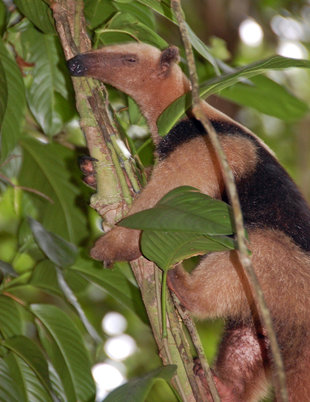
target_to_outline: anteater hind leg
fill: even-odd
[[[268,347],[268,343],[265,336],[256,332],[255,328],[243,324],[241,325],[232,325],[228,326],[221,343],[215,366],[215,373],[219,380],[231,391],[231,395],[222,401],[233,402],[243,402],[258,401],[267,394],[269,382],[268,379],[270,371],[267,351]]]
[[[263,336],[257,336],[254,330],[248,326],[241,325],[228,328],[225,333],[222,341],[220,347],[214,370],[214,380],[220,397],[222,402],[245,402],[258,401],[265,396],[268,390],[268,372],[269,374],[265,337]],[[196,375],[199,375],[208,394],[208,387],[204,378],[202,378],[198,363],[195,368]]]

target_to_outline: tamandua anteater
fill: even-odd
[[[274,325],[284,361],[290,401],[310,401],[310,209],[294,183],[269,150],[252,132],[204,102],[204,110],[217,132],[236,181],[246,227],[248,232],[254,267],[272,315]],[[182,121],[173,128],[167,136],[160,140],[156,125],[159,115],[176,99],[190,90],[189,82],[178,65],[179,54],[177,47],[170,47],[162,51],[143,43],[131,43],[111,46],[81,54],[68,61],[68,66],[73,76],[90,76],[112,85],[135,99],[148,121],[156,149],[157,160],[149,183],[133,203],[130,214],[153,206],[169,191],[179,186],[190,185],[215,198],[228,201],[218,161],[207,135],[199,122],[193,118]],[[189,275],[180,265],[169,273],[169,286],[177,295],[185,307],[198,317],[205,318],[222,317],[226,319],[226,329],[219,350],[214,371],[218,389],[223,401],[259,401],[266,393],[270,382],[272,365],[268,340],[260,323],[249,285],[241,267],[237,251],[211,253],[203,257],[193,272]],[[97,241],[91,252],[93,258],[110,262],[121,260],[133,260],[141,255],[139,244],[140,231],[116,227]]]

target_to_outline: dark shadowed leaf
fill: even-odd
[[[2,33],[5,28],[7,20],[7,9],[4,3],[1,0],[0,5],[0,34],[2,34]]]
[[[60,309],[51,305],[44,305],[36,304],[31,306],[31,310],[36,317],[44,327],[48,334],[48,338],[41,336],[41,340],[62,382],[63,387],[66,394],[66,398],[67,402],[86,401],[94,400],[95,392],[95,387],[90,368],[90,362],[83,341],[81,334],[68,316]]]
[[[65,267],[73,264],[77,256],[77,249],[75,245],[66,241],[66,240],[55,234],[47,231],[39,222],[29,217],[29,223],[31,227],[32,232],[38,244],[41,249],[50,260],[60,267]]]
[[[10,264],[1,260],[0,261],[0,270],[4,276],[5,275],[6,275],[14,277],[18,276],[17,272],[14,269]]]
[[[150,390],[153,385],[157,380],[161,380],[170,381],[173,376],[176,372],[177,367],[174,365],[169,365],[164,367],[159,368],[149,373],[142,377],[130,380],[129,382],[119,387],[110,393],[105,399],[106,402],[143,402],[145,401]]]
[[[57,234],[74,243],[77,243],[87,236],[87,232],[86,218],[81,208],[77,205],[77,199],[80,193],[80,189],[72,184],[72,172],[77,169],[76,162],[76,154],[72,151],[66,148],[56,144],[43,144],[35,140],[30,139],[23,139],[21,144],[23,149],[24,157],[19,179],[21,185],[35,189],[50,197],[53,202],[52,203],[33,193],[28,194],[38,211],[38,218],[45,228],[50,231]]]

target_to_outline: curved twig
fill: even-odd
[[[246,244],[245,233],[241,208],[233,174],[229,166],[224,152],[219,141],[215,130],[203,111],[199,94],[199,87],[193,52],[184,18],[180,0],[171,0],[171,6],[176,16],[184,45],[188,62],[192,87],[193,109],[193,113],[197,119],[201,121],[208,135],[215,150],[220,163],[226,189],[232,206],[236,230],[236,235],[240,260],[242,266],[251,285],[253,294],[260,313],[263,324],[268,334],[275,367],[275,373],[274,382],[276,393],[280,401],[285,402],[289,401],[286,387],[284,367],[280,350],[273,327],[271,316],[265,301],[263,293],[253,268]]]

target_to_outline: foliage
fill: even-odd
[[[82,184],[77,164],[78,155],[85,152],[85,141],[79,128],[72,86],[48,2],[41,0],[14,0],[14,7],[7,8],[0,0],[0,191],[0,271],[1,275],[0,314],[0,400],[11,401],[90,401],[95,399],[95,384],[90,371],[94,364],[107,358],[102,346],[106,340],[104,335],[98,339],[102,315],[110,310],[118,310],[128,318],[129,331],[136,339],[143,353],[138,353],[134,361],[128,360],[128,372],[142,377],[115,392],[123,398],[134,386],[137,392],[136,401],[144,399],[156,379],[169,380],[173,374],[173,367],[161,368],[146,374],[160,365],[150,333],[148,322],[138,289],[127,264],[116,264],[114,270],[106,270],[88,257],[88,249],[99,233],[97,216],[88,207],[91,190]],[[308,110],[306,103],[285,86],[261,74],[272,70],[293,67],[309,68],[309,62],[270,56],[268,49],[254,61],[243,53],[242,67],[229,66],[214,56],[216,52],[201,41],[192,29],[191,35],[192,44],[196,52],[202,95],[217,93],[241,105],[249,106],[257,111],[282,119],[284,124],[301,119]],[[170,227],[143,227],[142,247],[145,254],[167,269],[176,262],[190,255],[213,249],[216,243],[232,248],[231,239],[223,236],[231,234],[231,226],[217,232],[206,232],[206,222],[219,206],[201,194],[184,189],[182,193],[166,196],[154,210],[144,212],[152,224],[166,222],[168,218],[158,215],[158,209],[164,207],[169,216]],[[175,25],[168,1],[146,0],[85,0],[85,12],[88,28],[96,46],[139,39],[161,48],[166,47],[168,42],[164,32]],[[137,106],[132,100],[110,88],[108,92],[118,120],[124,132],[135,132],[145,128],[145,122]],[[136,136],[127,139],[133,156],[141,166],[151,164],[153,148],[148,138]],[[160,133],[164,134],[183,115],[191,99],[183,98],[168,109],[159,120]],[[155,387],[154,400],[174,399],[172,392],[162,386],[165,396]],[[181,212],[186,228],[172,226],[174,213],[176,223],[180,218],[177,202],[182,205]],[[197,206],[202,198],[211,206],[199,208],[191,214],[194,200]],[[194,236],[196,250],[193,254],[184,247]],[[166,230],[173,230],[174,236],[168,235],[171,246],[163,235]],[[197,219],[196,233],[187,232]],[[92,297],[97,288],[101,289],[98,301]],[[291,137],[285,136],[280,144],[287,144]],[[222,220],[216,220],[217,228]]]

